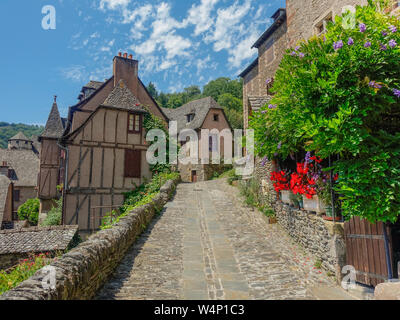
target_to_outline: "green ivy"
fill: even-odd
[[[382,8],[383,2],[369,1],[369,5],[364,7],[357,6],[356,17],[356,29],[345,29],[342,24],[343,18],[337,16],[334,23],[329,23],[327,34],[298,43],[298,47],[287,51],[276,74],[273,90],[275,94],[271,102],[251,118],[250,125],[255,131],[256,152],[262,157],[286,159],[288,156],[304,150],[313,151],[322,158],[341,159],[335,162],[333,169],[339,173],[340,177],[335,191],[341,196],[343,214],[348,217],[359,216],[372,221],[395,222],[400,212],[400,100],[395,94],[400,88],[400,24],[399,20],[384,13]],[[366,30],[361,29],[359,24],[365,24]]]

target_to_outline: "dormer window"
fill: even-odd
[[[195,116],[195,114],[191,113],[193,114],[189,114],[185,117],[187,117],[187,123],[189,123],[193,121]]]

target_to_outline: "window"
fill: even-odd
[[[13,191],[13,195],[14,201],[15,201],[19,202],[20,200],[20,190],[15,190]]]
[[[185,117],[187,117],[187,123],[189,123],[193,121],[195,116],[195,114],[189,114]]]
[[[318,36],[326,32],[327,30],[327,26],[329,22],[333,22],[333,16],[332,12],[330,12],[322,19],[319,22],[315,24],[315,32]]]
[[[140,133],[142,128],[142,119],[141,115],[135,114],[129,114],[128,121],[128,132],[131,133]]]
[[[267,42],[266,47],[266,64],[270,64],[274,59],[274,39],[271,39]]]
[[[139,150],[131,150],[127,149],[126,151],[125,149],[125,172],[124,176],[127,178],[141,178],[141,151]]]
[[[272,77],[273,78],[268,78],[265,83],[266,83],[267,94],[270,95],[272,95],[271,90],[272,87],[274,83],[274,78]]]
[[[219,115],[218,114],[214,114],[213,116],[213,120],[217,122],[219,121]]]

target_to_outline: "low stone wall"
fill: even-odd
[[[56,284],[54,289],[43,289],[42,281],[49,276],[48,271],[40,270],[32,277],[13,289],[0,296],[0,300],[84,300],[93,298],[99,289],[104,285],[124,256],[127,251],[150,222],[156,212],[162,209],[172,196],[179,180],[171,181],[166,183],[151,203],[136,209],[127,216],[121,219],[113,228],[100,231],[50,265],[56,271]]]
[[[273,206],[278,222],[288,233],[294,240],[300,244],[322,262],[322,268],[336,275],[336,280],[341,281],[342,277],[341,271],[346,262],[346,249],[344,235],[344,224],[325,221],[323,218],[309,212],[293,208],[279,201],[277,201]]]
[[[377,300],[400,300],[400,282],[396,282],[392,283],[384,283],[380,284],[375,288],[374,299]]]

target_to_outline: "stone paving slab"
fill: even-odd
[[[258,213],[244,206],[237,189],[228,185],[224,179],[193,184],[179,184],[174,200],[168,204],[159,218],[155,220],[128,253],[112,278],[98,294],[97,299],[110,299],[141,300],[149,299],[166,300],[195,300],[220,299],[236,300],[259,299],[265,300],[324,299],[329,296],[333,299],[350,298],[343,290],[335,285],[332,279],[314,267],[315,259],[304,251],[290,239],[278,225],[267,225]]]

